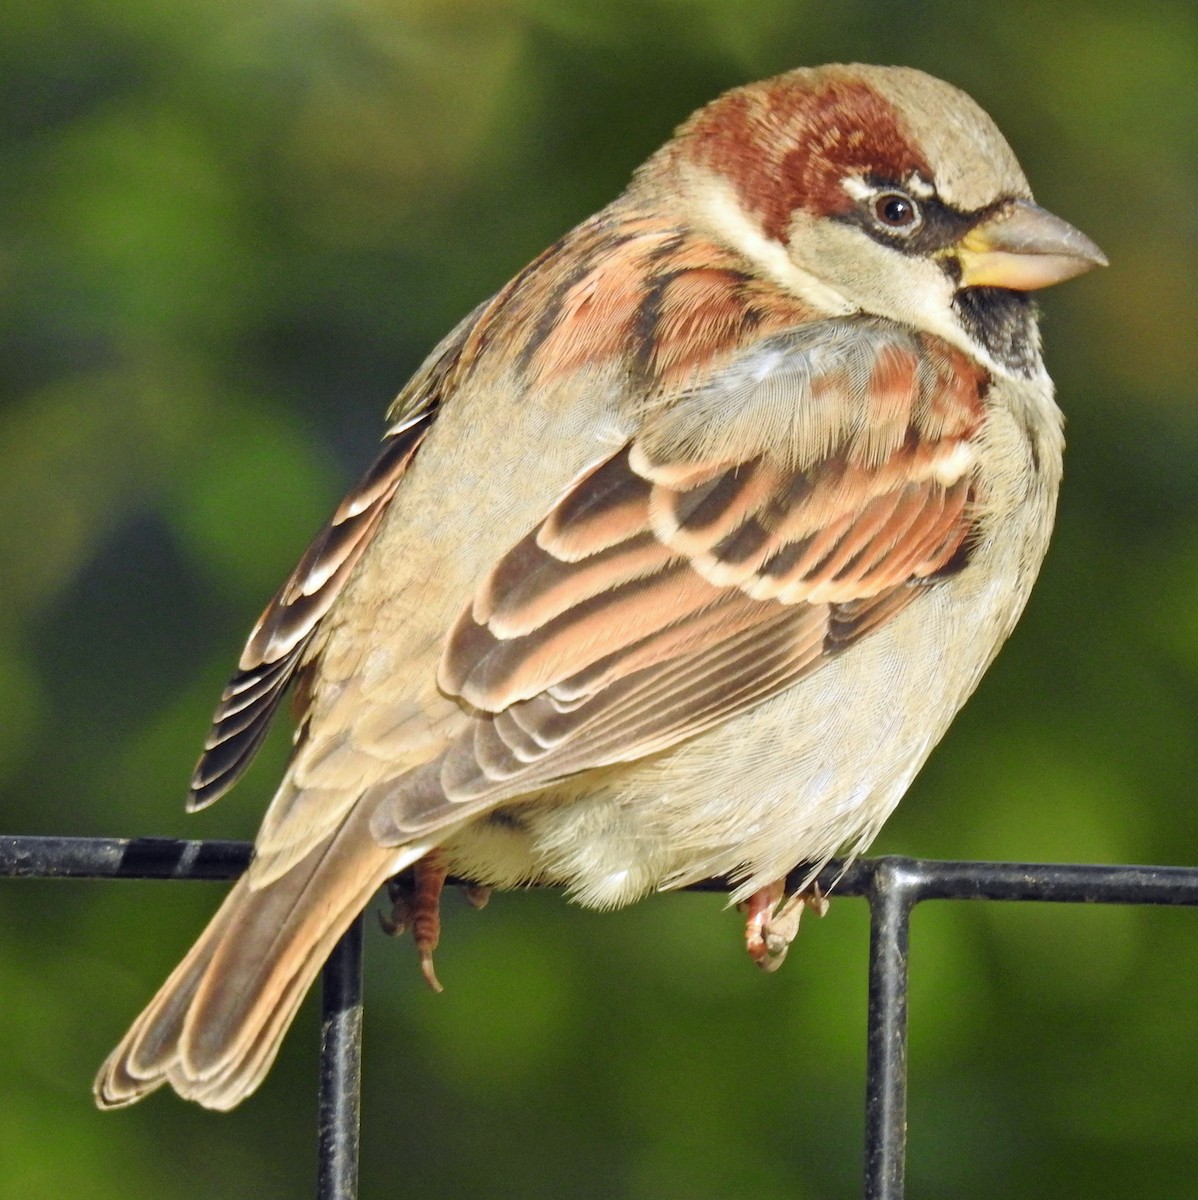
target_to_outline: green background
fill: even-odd
[[[278,736],[237,794],[197,818],[182,814],[184,786],[214,701],[252,619],[373,449],[387,401],[437,338],[551,240],[620,191],[630,171],[695,107],[727,87],[803,63],[850,59],[914,64],[960,84],[994,115],[1019,153],[1041,201],[1095,237],[1114,265],[1044,297],[1047,356],[1069,419],[1067,477],[1053,550],[1022,626],[880,839],[877,849],[931,856],[1186,864],[1198,859],[1195,728],[1198,717],[1198,19],[1192,1],[944,3],[786,0],[175,0],[6,0],[0,9],[0,822],[11,833],[249,837],[286,753]],[[422,987],[409,945],[368,936],[363,1196],[835,1199],[859,1192],[867,933],[864,904],[847,898],[810,924],[777,977],[751,970],[719,897],[662,896],[616,916],[583,913],[551,894],[510,894],[479,914],[449,898],[439,998]],[[1198,1196],[1198,912],[960,904],[922,906],[913,925],[910,1194],[923,1200],[1020,1196]],[[10,882],[0,885],[0,1194],[15,1197],[284,1197],[313,1191],[316,1015],[306,1007],[267,1085],[234,1115],[211,1115],[163,1094],[126,1113],[99,1115],[88,1095],[92,1071],[216,905],[219,884]]]

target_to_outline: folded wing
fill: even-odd
[[[381,841],[395,845],[482,808],[580,771],[658,753],[781,691],[913,602],[928,583],[965,562],[976,507],[976,438],[983,410],[984,377],[948,347],[880,324],[842,323],[765,340],[696,391],[648,418],[640,436],[576,480],[541,523],[495,564],[447,637],[439,684],[474,710],[476,718],[449,749],[379,801],[372,828]]]
[[[444,397],[452,389],[456,373],[470,365],[474,342],[495,301],[477,308],[437,347],[398,398],[391,412],[394,421],[373,464],[347,495],[260,616],[245,645],[236,672],[222,693],[204,748],[192,776],[188,808],[194,812],[216,801],[238,781],[258,749],[282,698],[304,660],[306,649],[320,622],[340,594],[349,575],[373,537],[415,453],[434,422]]]

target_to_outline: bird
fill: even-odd
[[[958,88],[911,68],[842,64],[798,69],[726,92],[687,119],[613,202],[559,239],[438,343],[393,404],[379,453],[258,619],[220,703],[191,784],[190,809],[210,805],[243,775],[285,693],[293,692],[294,746],[247,867],[203,933],[102,1066],[93,1091],[100,1108],[124,1107],[165,1084],[202,1106],[227,1111],[259,1087],[309,986],[337,940],[385,884],[394,905],[389,927],[411,926],[430,983],[441,889],[451,873],[485,888],[556,884],[582,905],[604,910],[717,876],[744,911],[748,954],[767,969],[782,961],[804,909],[827,903],[812,881],[825,863],[866,849],[1016,624],[1047,550],[1062,471],[1063,419],[1043,362],[1033,291],[1107,263],[1096,244],[1035,202],[1015,155],[989,116]],[[812,873],[788,895],[786,877],[802,862]]]

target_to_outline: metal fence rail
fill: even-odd
[[[892,856],[860,861],[845,870],[833,862],[818,878],[825,890],[835,881],[836,895],[867,898],[871,921],[863,1197],[867,1200],[903,1200],[906,1135],[908,946],[910,917],[915,904],[927,900],[974,900],[1198,906],[1198,868],[1033,864],[937,861]],[[357,1196],[362,995],[362,922],[360,917],[338,944],[323,970],[318,1143],[318,1197],[322,1200],[353,1200]],[[0,878],[72,878],[235,879],[250,862],[251,846],[244,842],[8,836],[0,838]],[[725,882],[713,879],[691,890],[724,890]],[[805,875],[801,868],[793,874],[795,887]]]

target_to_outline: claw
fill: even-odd
[[[399,937],[405,932],[407,925],[405,921],[398,919],[397,914],[398,904],[394,903],[390,915],[381,910],[377,913],[379,925],[384,934],[390,937]]]
[[[806,891],[785,897],[785,880],[779,880],[757,891],[739,906],[746,914],[746,948],[750,956],[759,967],[768,972],[776,971],[784,961],[790,945],[797,935],[804,908],[810,907],[820,918],[827,913],[829,902],[817,885],[813,885]]]
[[[441,993],[444,989],[436,975],[433,959],[433,951],[435,947],[420,947],[420,961],[422,974],[429,987],[436,993]]]
[[[394,877],[387,884],[388,896],[393,906],[390,915],[379,913],[379,922],[385,933],[396,937],[411,928],[425,980],[434,991],[441,992],[443,988],[436,976],[432,955],[439,941],[440,927],[439,903],[447,872],[444,856],[437,850],[432,850],[414,864],[410,871]]]
[[[391,910],[389,914],[379,910],[378,915],[379,925],[383,932],[390,937],[399,937],[408,929],[411,917],[411,899],[414,889],[414,884],[409,871],[386,880],[387,897],[391,903]]]
[[[814,881],[803,895],[805,906],[809,908],[821,919],[826,916],[830,906],[830,899]]]
[[[422,974],[430,987],[438,993],[444,990],[435,973],[433,953],[439,943],[440,925],[440,901],[448,871],[444,855],[434,848],[408,870],[387,880],[386,889],[392,907],[389,914],[380,911],[378,916],[381,929],[390,936],[399,936],[410,928],[419,954]],[[472,884],[463,886],[464,897],[476,910],[485,907],[493,890],[489,886]]]

